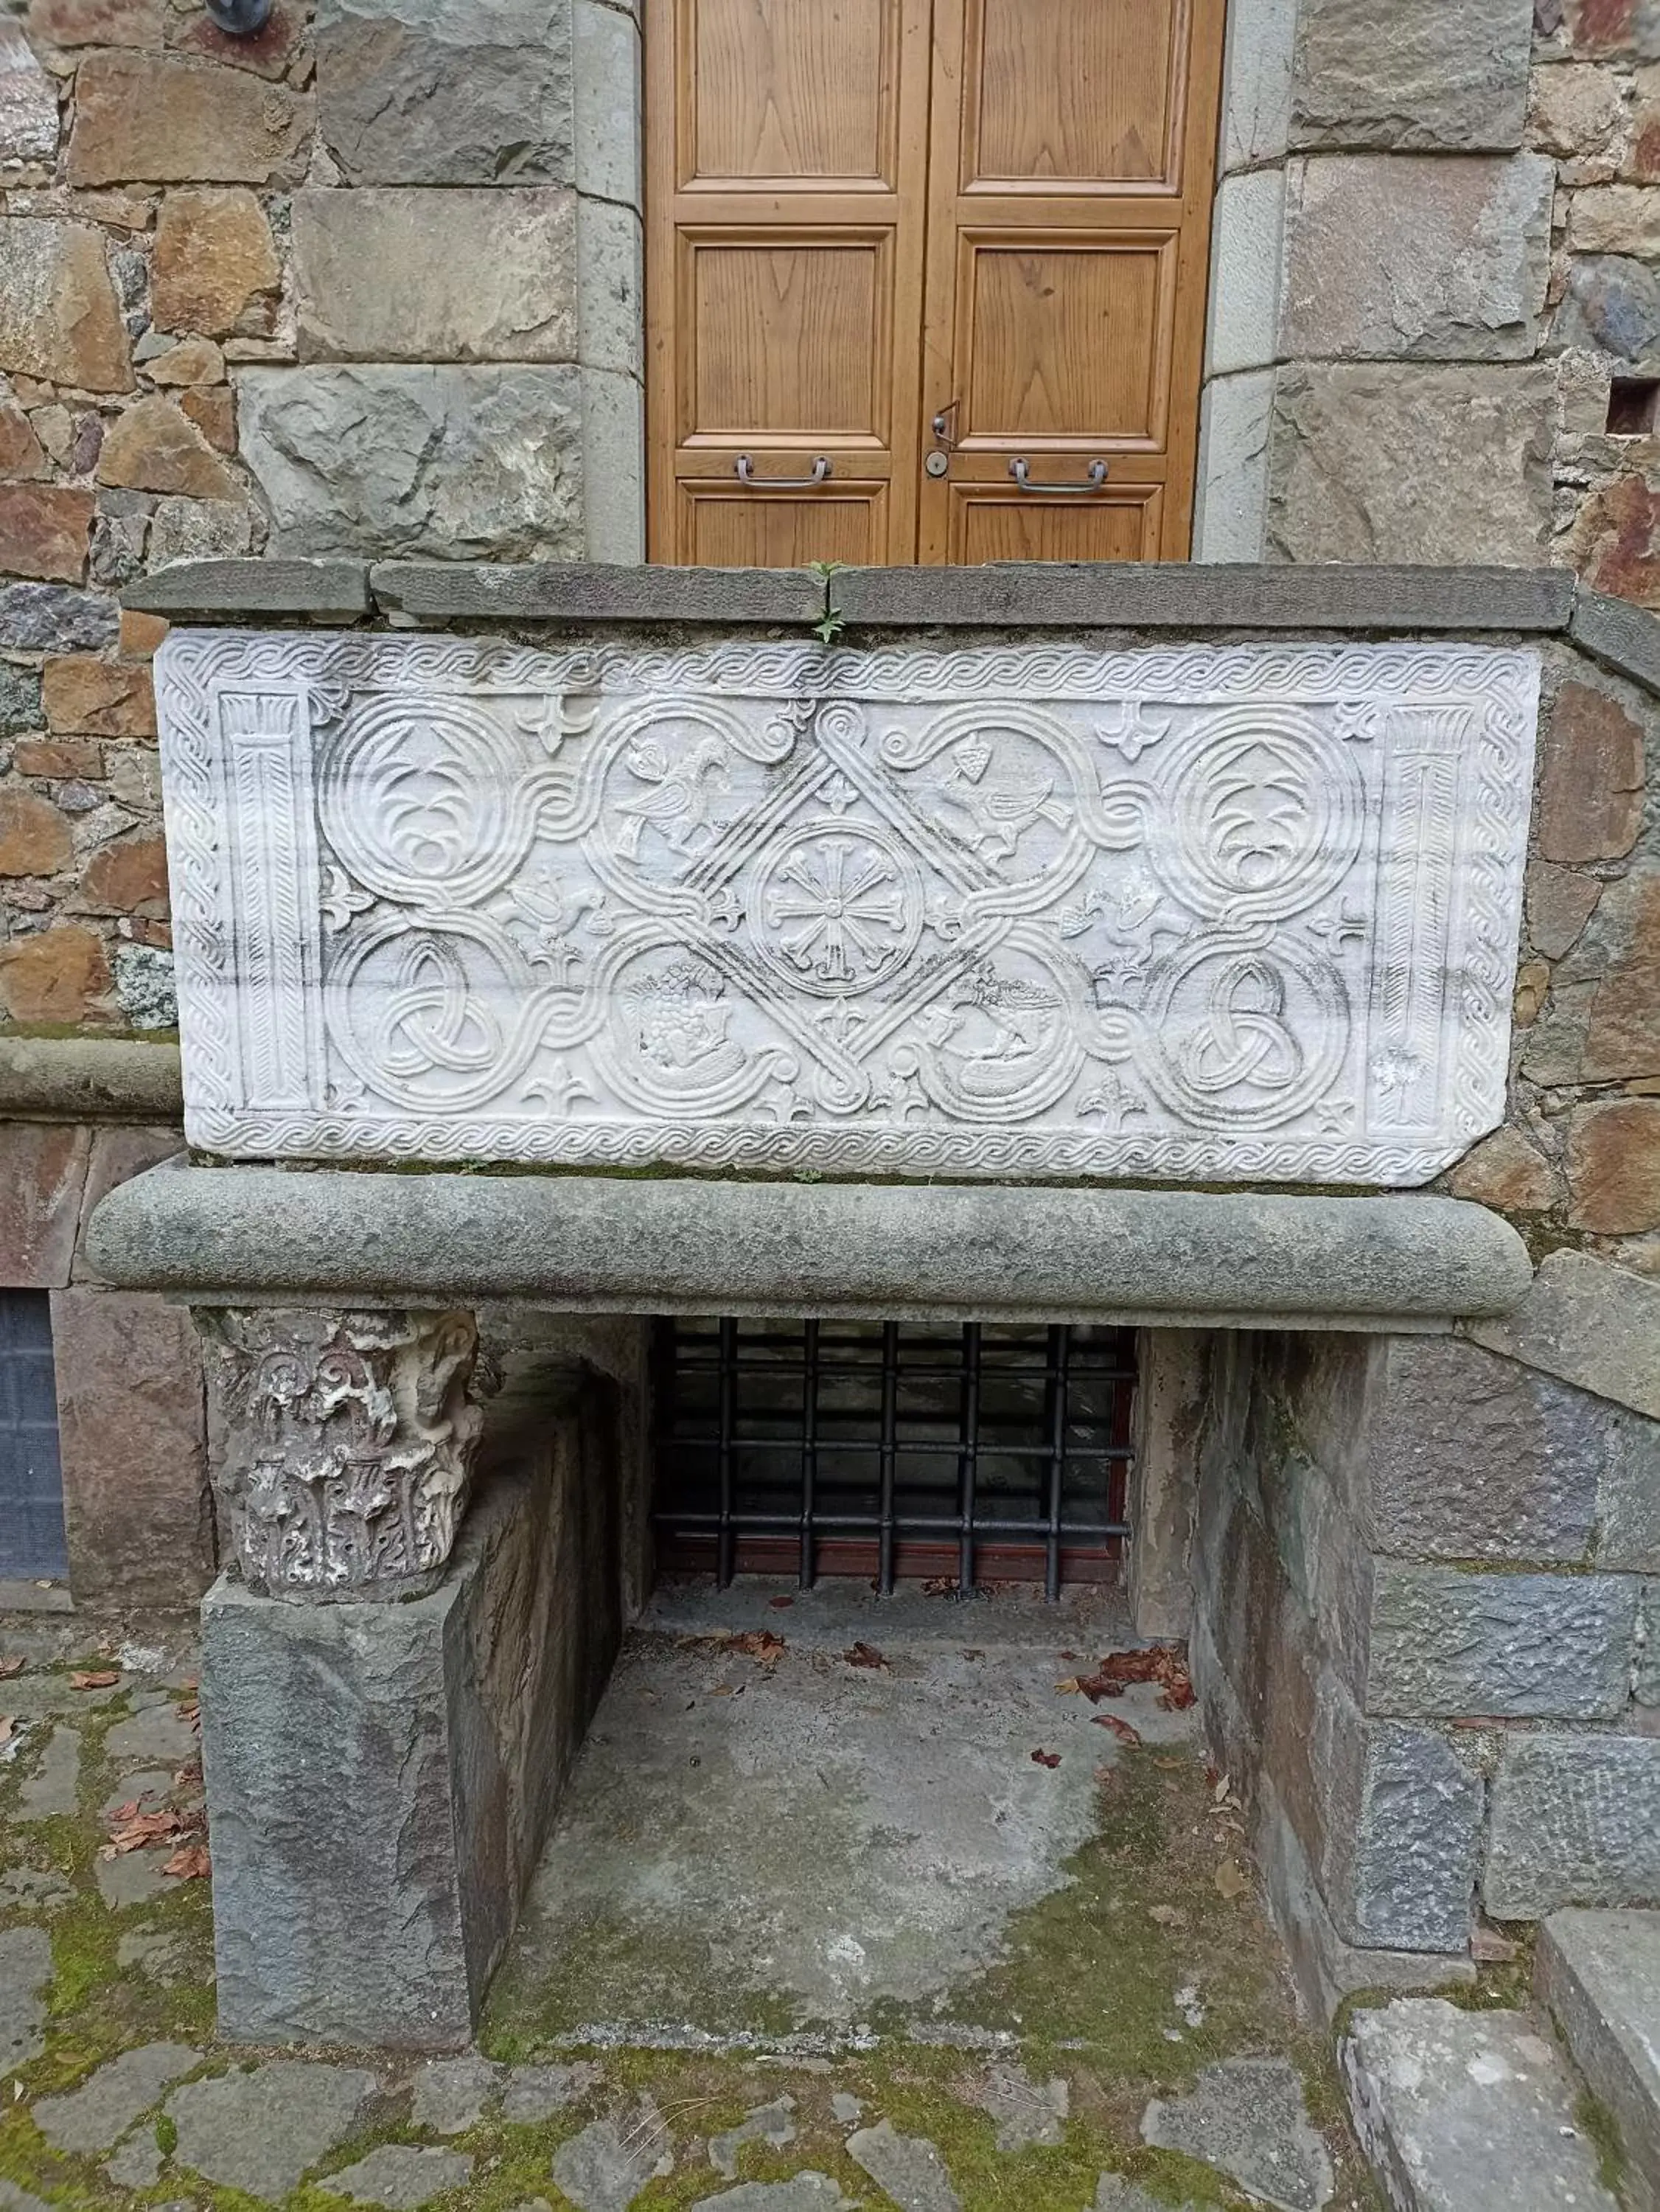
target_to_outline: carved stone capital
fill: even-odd
[[[227,1520],[235,1565],[245,1585],[261,1594],[304,1601],[399,1595],[430,1583],[451,1556],[482,1422],[472,1395],[479,1340],[470,1312],[218,1309],[198,1311],[215,1434],[212,1479]]]

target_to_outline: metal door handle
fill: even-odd
[[[1010,461],[1009,472],[1021,492],[1039,495],[1087,495],[1100,489],[1106,481],[1109,467],[1104,459],[1097,459],[1090,465],[1087,481],[1051,483],[1033,483],[1029,477],[1027,460],[1017,457]]]
[[[811,475],[804,477],[761,479],[755,476],[752,457],[743,453],[737,458],[734,471],[739,482],[747,487],[794,489],[815,488],[822,484],[833,476],[833,464],[829,458],[819,456],[815,460]]]

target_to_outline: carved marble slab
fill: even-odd
[[[1459,644],[1112,650],[1042,641],[943,651],[905,642],[868,653],[794,641],[534,651],[489,641],[216,631],[176,632],[157,664],[191,1140],[230,1156],[456,1160],[873,1174],[1422,1183],[1500,1118],[1539,684],[1534,654]]]

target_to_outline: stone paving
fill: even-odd
[[[1018,1607],[990,1603],[946,1615],[954,1660],[900,1608],[838,1649],[838,1617],[772,1610],[780,1653],[664,1626],[633,1641],[573,1780],[548,1863],[609,1834],[606,1926],[558,1922],[554,1947],[576,1970],[579,2000],[612,2001],[577,2037],[534,1990],[549,1936],[546,1911],[517,1948],[476,2051],[444,2058],[229,2051],[215,2042],[209,1885],[202,1872],[192,1654],[185,1637],[148,1628],[125,1646],[60,1618],[0,1617],[0,2211],[342,2212],[1158,2212],[1375,2208],[1324,2044],[1300,2033],[1255,1894],[1226,1779],[1206,1774],[1190,1720],[1148,1683],[1098,1706],[1067,1686],[1101,1656],[1078,1617],[1021,1628]],[[736,1848],[694,1895],[660,1892],[656,1911],[670,1957],[731,1940],[676,2023],[646,2018],[663,1991],[621,1907],[650,1917],[650,1893],[678,1849],[699,1848],[759,1748],[819,1804],[828,1777],[846,1820],[794,1827],[788,1886],[823,1900],[823,1916],[797,1917],[761,1860]],[[819,2005],[797,1950],[833,1923],[864,1945],[858,2003]],[[648,1705],[686,1723],[678,1776],[654,1763],[669,1733],[638,1738],[630,1783],[622,1720]],[[915,1771],[908,1799],[896,1764],[858,1783],[857,1761],[897,1729]],[[906,1913],[933,1931],[952,1961],[942,1988],[921,1972]],[[746,1893],[774,1961],[745,1952],[726,1881]],[[773,2027],[744,2027],[771,1976]],[[608,1940],[623,1956],[603,1972],[580,1947]]]

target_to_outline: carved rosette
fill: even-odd
[[[398,1596],[432,1580],[447,1561],[456,1539],[482,1420],[473,1395],[479,1342],[472,1315],[462,1312],[223,1309],[198,1312],[216,1430],[215,1484],[228,1523],[235,1565],[247,1587],[267,1595],[303,1600]]]
[[[1502,1117],[1540,669],[1536,653],[1464,644],[1175,647],[1130,653],[1039,641],[936,652],[917,639],[871,652],[783,641],[531,651],[481,640],[180,632],[157,662],[191,1139],[203,1151],[250,1158],[492,1160],[584,1167],[1402,1185],[1425,1183]]]

